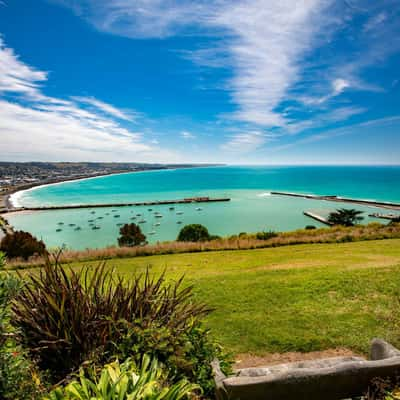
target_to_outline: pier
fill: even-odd
[[[400,218],[400,214],[387,214],[377,213],[373,213],[368,215],[370,217],[383,219],[390,220],[394,220],[398,218]]]
[[[83,204],[69,205],[51,206],[29,207],[25,207],[8,209],[8,212],[29,211],[36,211],[59,210],[77,209],[90,208],[98,208],[121,207],[146,206],[155,205],[171,205],[180,204],[201,203],[222,202],[226,202],[232,200],[229,198],[221,198],[199,197],[192,197],[194,198],[189,198],[170,200],[149,201],[139,202],[108,203],[98,204]]]
[[[315,200],[322,200],[335,202],[354,203],[352,204],[366,205],[375,207],[391,209],[396,210],[400,210],[400,203],[389,202],[385,202],[370,200],[355,199],[351,198],[339,197],[335,195],[316,195],[296,193],[288,192],[284,192],[272,191],[270,195],[288,196],[292,197],[296,197]]]
[[[323,217],[314,213],[306,211],[304,211],[303,214],[319,222],[329,226],[333,226],[333,224]]]

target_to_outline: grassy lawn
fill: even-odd
[[[393,340],[393,323],[388,320],[400,309],[396,299],[400,293],[400,239],[334,244],[300,245],[266,249],[165,255],[110,260],[106,264],[116,267],[117,271],[128,276],[136,272],[143,272],[148,265],[153,273],[159,273],[166,269],[168,278],[175,279],[185,273],[187,282],[194,284],[197,298],[216,309],[208,318],[206,323],[218,340],[228,349],[236,353],[247,353],[262,354],[267,352],[308,351],[339,347],[345,347],[361,352],[367,352],[370,339],[377,336]],[[99,262],[85,262],[94,265]]]

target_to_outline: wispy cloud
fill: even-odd
[[[6,47],[1,36],[0,37],[0,92],[10,92],[28,95],[32,97],[39,95],[39,84],[47,80],[47,73],[43,71],[39,71],[19,61],[18,57],[11,48]]]
[[[383,128],[388,126],[392,124],[396,124],[400,122],[400,116],[394,115],[395,116],[390,116],[366,121],[345,126],[338,128],[330,129],[321,133],[314,134],[295,141],[287,144],[275,147],[273,150],[279,152],[286,149],[304,144],[316,142],[329,139],[340,136],[348,135],[357,132],[361,128],[374,127],[378,127]]]
[[[116,119],[130,120],[131,117],[115,107],[94,98],[77,98],[73,101],[53,97],[49,97],[44,94],[41,87],[47,80],[47,73],[36,69],[24,63],[14,52],[11,48],[6,47],[4,42],[0,37],[0,135],[2,139],[0,145],[1,153],[13,159],[94,160],[121,160],[130,161],[159,160],[163,157],[173,157],[172,153],[162,152],[145,142],[142,134],[122,126]],[[81,103],[90,103],[95,110],[84,109]]]
[[[101,111],[111,116],[115,117],[119,119],[130,121],[134,121],[139,114],[135,111],[131,110],[129,111],[121,110],[112,105],[94,98],[92,97],[81,97],[77,96],[72,98],[81,103],[85,103],[91,105]]]
[[[221,150],[228,152],[237,153],[248,153],[253,151],[263,146],[267,141],[267,136],[263,132],[259,131],[252,131],[248,132],[233,134],[230,139],[225,143],[221,146]]]

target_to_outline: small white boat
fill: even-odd
[[[178,215],[182,215],[183,213],[183,211],[179,211],[175,213]]]
[[[161,218],[164,216],[160,214],[158,214],[154,216],[157,218]]]
[[[148,222],[145,220],[140,220],[139,223],[142,224]]]
[[[153,225],[157,226],[160,226],[160,223],[156,223]]]
[[[153,231],[149,232],[149,235],[153,235],[156,234],[156,231]]]

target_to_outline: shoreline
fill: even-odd
[[[97,174],[89,176],[81,176],[74,178],[58,179],[50,182],[46,182],[34,183],[25,185],[25,187],[16,189],[7,194],[3,195],[2,203],[6,213],[17,211],[24,207],[18,203],[18,199],[23,193],[36,190],[43,187],[62,184],[70,182],[74,182],[93,179],[114,175],[120,175],[134,173],[154,172],[159,171],[185,169],[204,168],[215,167],[222,166],[219,164],[215,165],[203,165],[193,166],[193,165],[186,167],[169,167],[149,169],[136,170],[132,171],[127,171],[104,173]]]

